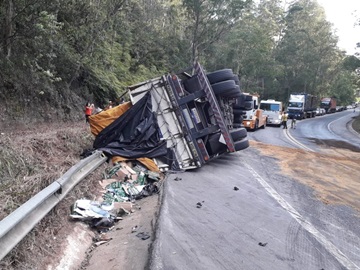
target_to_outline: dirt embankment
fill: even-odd
[[[2,219],[66,172],[71,167],[78,162],[83,149],[91,148],[93,138],[89,132],[89,128],[84,122],[68,124],[70,123],[44,124],[29,127],[20,127],[16,129],[1,129],[0,134],[0,219]],[[42,265],[57,258],[58,251],[61,247],[63,238],[72,227],[68,221],[69,207],[74,201],[82,196],[93,196],[95,188],[93,182],[83,181],[54,209],[36,226],[34,230],[0,262],[0,269],[42,269]]]
[[[92,240],[98,241],[100,235],[86,226],[79,226],[79,222],[74,221],[69,218],[71,205],[77,200],[83,198],[95,200],[101,196],[101,188],[99,181],[103,179],[103,174],[110,164],[105,163],[80,183],[0,262],[0,269],[65,269],[79,269],[99,269],[106,265],[121,269],[143,269],[148,260],[148,251],[151,240],[154,236],[153,232],[159,201],[159,194],[145,198],[134,204],[132,214],[125,217],[117,223],[114,229],[107,234],[106,238],[113,238],[110,242],[96,248],[101,251],[95,254]],[[89,126],[82,122],[71,123],[43,124],[32,127],[19,127],[15,130],[11,129],[2,129],[0,133],[0,219],[4,218],[13,211],[62,175],[80,160],[80,154],[86,149],[91,149],[94,137],[90,132]],[[140,239],[131,229],[137,225],[137,232],[147,232],[152,238],[145,240]],[[116,245],[117,254],[111,251],[112,244]],[[66,253],[73,243],[73,249]],[[61,260],[67,257],[67,261]],[[79,251],[83,253],[79,255]]]

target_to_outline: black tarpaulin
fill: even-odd
[[[107,154],[113,156],[120,156],[130,158],[135,158],[144,157],[153,158],[167,155],[166,141],[160,141],[160,130],[158,126],[156,116],[152,109],[150,92],[148,93],[127,111],[99,133],[95,140],[93,145],[95,149],[102,151]]]

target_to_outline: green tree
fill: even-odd
[[[355,79],[354,74],[348,71],[342,71],[338,73],[337,72],[334,82],[331,86],[330,91],[330,95],[335,96],[337,99],[337,104],[346,106],[347,105],[352,104],[353,101],[354,103],[355,97]]]
[[[276,58],[284,67],[284,77],[279,79],[281,83],[283,96],[287,97],[292,92],[305,92],[320,95],[325,92],[328,85],[329,76],[336,67],[339,61],[339,53],[337,49],[337,40],[332,31],[330,23],[326,21],[324,11],[316,2],[309,0],[300,0],[290,5],[285,18],[286,26],[276,51]]]
[[[186,8],[189,21],[188,29],[185,31],[190,34],[189,39],[191,46],[191,62],[199,60],[204,50],[205,50],[212,44],[220,40],[224,35],[227,32],[241,19],[241,14],[245,8],[251,4],[252,0],[184,0],[183,3]]]
[[[271,1],[261,1],[259,5],[254,5],[242,14],[242,18],[225,36],[222,40],[206,52],[208,56],[206,62],[208,67],[212,70],[224,68],[232,68],[234,72],[241,77],[241,84],[243,92],[256,92],[260,94],[261,98],[276,98],[277,94],[276,92],[279,87],[277,79],[283,72],[282,66],[275,62],[274,51],[277,45],[281,31],[284,13],[281,5],[281,1],[273,0]]]

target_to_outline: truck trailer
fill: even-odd
[[[249,146],[246,128],[234,124],[233,106],[237,97],[241,96],[238,77],[229,69],[220,70],[207,74],[198,62],[189,70],[173,74],[168,74],[133,85],[128,87],[128,94],[132,107],[118,119],[107,128],[110,133],[116,140],[110,140],[100,134],[96,138],[94,148],[98,149],[109,155],[118,155],[128,157],[151,157],[162,171],[171,170],[186,170],[199,168],[217,156],[242,150]]]
[[[299,93],[301,94],[290,94],[290,96],[288,104],[288,117],[291,119],[299,119],[299,120],[307,118],[315,117],[316,115],[316,109],[318,106],[318,99],[316,96],[309,94],[303,93]]]

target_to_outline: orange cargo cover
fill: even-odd
[[[103,129],[109,125],[123,114],[131,107],[132,107],[132,103],[131,102],[127,102],[107,110],[94,115],[89,116],[89,120],[91,132],[94,136],[97,136]]]

